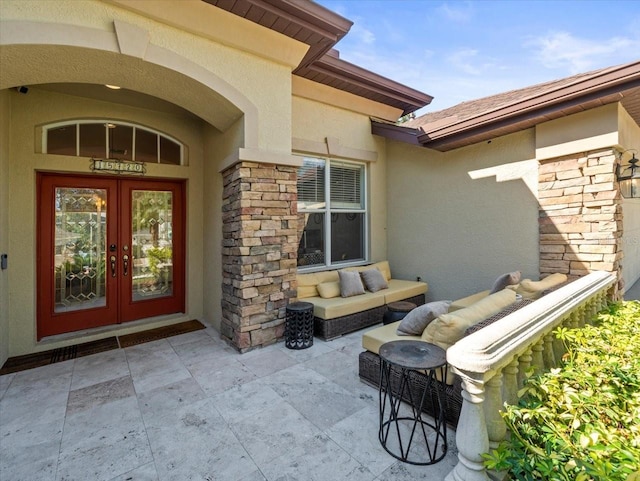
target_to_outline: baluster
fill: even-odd
[[[598,307],[598,312],[599,312],[606,309],[607,307],[607,299],[606,292],[603,291],[598,294],[598,298],[599,302]]]
[[[452,471],[446,476],[445,481],[490,481],[483,463],[482,454],[489,451],[489,441],[483,404],[485,394],[482,383],[463,378],[462,393],[463,402],[456,432],[456,443],[458,451],[458,462]]]
[[[543,337],[544,348],[543,353],[544,365],[546,370],[556,367],[555,351],[553,343],[553,334],[549,333]]]
[[[485,384],[486,396],[484,404],[484,409],[490,448],[495,449],[501,441],[506,438],[507,426],[500,414],[503,406],[502,388],[503,380],[502,372],[499,372]]]
[[[504,398],[505,402],[511,405],[516,405],[518,401],[518,392],[519,388],[518,383],[518,374],[519,370],[518,368],[519,362],[517,356],[503,369],[504,377]]]
[[[527,372],[531,365],[532,357],[532,349],[528,349],[520,356],[519,360],[518,383],[519,388],[522,388],[524,386],[524,382],[527,377]]]
[[[538,374],[544,371],[544,366],[543,349],[544,351],[543,339],[542,338],[532,346],[532,364],[534,368],[534,374]]]
[[[581,305],[571,312],[569,319],[569,326],[567,326],[571,329],[574,329],[579,327],[580,319],[583,315],[584,307],[585,306]]]
[[[553,335],[553,346],[554,356],[558,364],[561,362],[565,353],[565,348],[564,344],[562,340]],[[566,329],[570,328],[570,316],[568,316],[563,318],[558,326]]]

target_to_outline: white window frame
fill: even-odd
[[[184,158],[185,148],[184,144],[175,138],[159,131],[134,123],[116,120],[100,119],[77,119],[51,123],[42,127],[42,152],[48,154],[48,130],[56,128],[75,125],[76,131],[76,152],[75,156],[80,157],[80,124],[104,124],[105,128],[105,158],[109,159],[108,132],[108,125],[133,127],[132,150],[132,160],[136,160],[135,156],[136,152],[136,130],[143,130],[152,134],[156,135],[157,149],[157,154],[156,163],[160,164],[161,155],[160,146],[162,137],[178,145],[180,149],[180,163],[177,165],[185,165]]]
[[[347,267],[357,265],[364,265],[369,263],[370,230],[369,225],[370,221],[368,191],[368,183],[369,167],[367,163],[363,162],[311,155],[304,155],[302,159],[324,160],[325,173],[324,180],[325,205],[324,209],[306,209],[298,206],[298,213],[310,214],[319,213],[324,214],[324,247],[325,263],[308,266],[299,266],[298,270],[308,272],[325,270],[337,267]],[[331,213],[352,213],[363,214],[363,255],[362,259],[343,261],[331,259],[332,248],[331,243]],[[356,166],[362,168],[361,183],[361,192],[362,208],[331,208],[331,163]]]

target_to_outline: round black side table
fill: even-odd
[[[385,325],[401,320],[412,310],[418,306],[414,303],[406,301],[398,301],[387,304],[387,309],[383,316],[383,325]]]
[[[290,349],[305,349],[311,347],[313,343],[314,325],[313,304],[308,302],[296,302],[289,304],[286,308],[285,339],[285,346]]]
[[[381,371],[379,395],[380,409],[379,440],[386,451],[401,461],[417,465],[431,465],[443,459],[447,451],[447,434],[445,418],[446,397],[444,385],[436,380],[436,376],[442,380],[446,380],[447,368],[445,351],[439,347],[422,341],[401,340],[385,343],[380,347]],[[435,411],[433,420],[422,411],[422,406],[430,402]]]

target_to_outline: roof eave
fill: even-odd
[[[524,99],[479,115],[429,131],[425,131],[417,137],[420,144],[439,150],[444,151],[492,138],[499,131],[501,135],[526,128],[562,115],[557,115],[562,111],[576,108],[583,104],[588,104],[598,99],[608,99],[603,104],[617,101],[615,94],[640,86],[640,61],[602,71],[597,75],[530,98]]]
[[[382,120],[371,118],[371,133],[385,138],[415,145],[420,145],[418,137],[420,130],[386,122]]]
[[[294,73],[302,77],[334,87],[336,83],[343,83],[342,87],[335,87],[349,92],[399,108],[403,111],[402,115],[406,115],[428,105],[434,98],[429,95],[387,78],[340,59],[336,51],[332,51],[305,68],[297,69]],[[323,81],[322,77],[328,79]]]

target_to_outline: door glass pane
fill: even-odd
[[[134,190],[132,194],[132,254],[133,258],[132,285],[132,297],[134,301],[169,296],[173,294],[173,256],[172,229],[172,210],[173,196],[172,192],[160,191]]]
[[[55,291],[55,312],[65,312],[96,307],[106,306],[106,227],[107,217],[106,210],[107,194],[105,189],[55,188],[55,240],[54,253]]]

